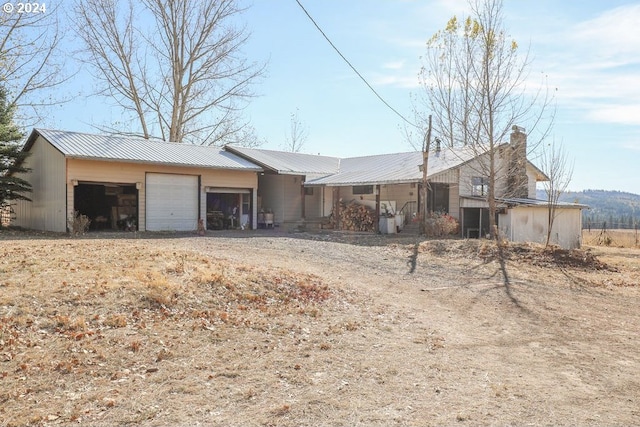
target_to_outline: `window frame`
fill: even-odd
[[[374,186],[372,185],[356,185],[352,186],[352,194],[355,195],[361,195],[374,194]]]
[[[487,177],[478,176],[474,176],[471,180],[471,192],[472,196],[477,196],[481,197],[483,196],[487,196],[489,191],[489,181]]]

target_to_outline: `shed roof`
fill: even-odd
[[[83,159],[162,164],[168,165],[255,171],[262,171],[261,167],[239,156],[216,147],[204,146],[182,143],[172,143],[129,136],[111,135],[101,135],[45,129],[34,129],[25,145],[24,150],[28,151],[40,135],[66,157]]]
[[[339,172],[341,160],[335,157],[307,154],[269,150],[248,148],[231,145],[226,145],[225,149],[231,152],[239,155],[265,168],[281,174],[308,175],[322,176]]]
[[[499,203],[503,203],[509,206],[517,206],[540,207],[548,207],[550,201],[537,199],[517,198],[495,198]],[[588,205],[576,203],[564,202],[557,201],[554,205],[557,207],[562,208],[590,209]]]

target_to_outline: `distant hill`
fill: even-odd
[[[583,211],[583,225],[586,229],[590,223],[593,228],[602,228],[606,221],[606,228],[634,228],[636,224],[640,227],[640,195],[636,194],[618,191],[594,190],[586,190],[578,192],[570,192],[564,193],[559,200],[566,202],[574,202],[588,205],[591,209]],[[538,190],[537,195],[538,199],[547,199],[544,190]]]

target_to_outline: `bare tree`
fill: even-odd
[[[530,61],[527,51],[522,56],[516,42],[510,39],[503,25],[502,0],[471,0],[471,16],[461,22],[455,17],[450,20],[444,30],[437,32],[427,43],[427,50],[419,77],[423,88],[422,107],[432,112],[434,119],[434,132],[448,145],[454,147],[465,147],[465,151],[472,151],[479,160],[471,165],[476,169],[477,176],[489,209],[489,228],[492,237],[497,237],[496,217],[498,197],[527,197],[522,185],[526,182],[526,153],[533,150],[546,136],[553,121],[553,114],[548,114],[552,98],[543,86],[533,93],[527,92],[526,80]],[[540,141],[527,141],[527,137],[517,125],[525,123],[539,131]],[[511,132],[511,138],[521,145],[504,149],[504,143]],[[547,129],[539,129],[545,118],[549,120]],[[508,181],[498,190],[502,180]]]
[[[59,47],[62,37],[59,25],[56,6],[48,9],[44,4],[40,4],[33,10],[35,3],[30,5],[32,13],[18,13],[16,9],[12,13],[4,12],[0,13],[0,82],[6,90],[6,101],[8,106],[15,108],[16,120],[28,126],[44,118],[43,108],[65,101],[62,97],[54,97],[48,92],[63,83],[67,78],[64,70],[63,55],[59,55]]]
[[[573,163],[569,162],[566,150],[559,144],[554,141],[543,148],[540,164],[542,170],[546,175],[548,180],[543,182],[543,187],[546,194],[548,218],[546,242],[545,245],[549,246],[552,234],[552,230],[557,214],[558,203],[562,194],[566,192],[573,175]]]
[[[299,109],[296,109],[296,113],[291,113],[290,118],[290,133],[285,136],[285,141],[284,150],[292,152],[300,152],[307,140],[309,131],[308,127],[299,119]]]
[[[250,124],[246,124],[238,131],[236,131],[229,135],[226,139],[225,143],[231,144],[238,145],[249,148],[257,148],[265,144],[266,140],[258,136],[256,131],[254,127]]]
[[[253,96],[252,85],[264,70],[264,65],[248,62],[240,53],[248,38],[247,30],[236,27],[236,21],[243,11],[236,0],[144,0],[140,1],[96,0],[84,0],[77,3],[75,11],[75,21],[79,36],[84,42],[84,59],[92,67],[101,86],[97,94],[111,99],[128,114],[137,129],[133,132],[146,138],[157,135],[164,140],[179,142],[197,142],[203,144],[220,144],[226,142],[245,126],[239,119],[239,113],[247,100]],[[103,126],[101,130],[122,133],[121,129]]]

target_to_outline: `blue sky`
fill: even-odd
[[[556,88],[557,114],[552,136],[566,147],[576,164],[570,190],[605,189],[640,193],[640,14],[640,2],[616,0],[506,0],[504,7],[506,28],[523,50],[529,49],[533,61],[530,68],[531,85],[538,85],[542,76],[547,76],[550,88]],[[412,150],[399,129],[403,120],[379,101],[323,38],[294,0],[256,0],[242,18],[252,34],[244,53],[253,60],[268,62],[268,72],[256,89],[258,95],[245,111],[260,136],[268,141],[264,148],[281,149],[289,127],[290,114],[296,111],[310,133],[302,152],[339,156],[353,156]],[[334,43],[385,100],[406,117],[411,117],[411,94],[420,92],[417,75],[426,40],[445,25],[451,15],[464,16],[468,10],[467,1],[453,0],[425,1],[395,0],[300,0]],[[72,83],[72,91],[81,93],[75,100],[57,109],[46,125],[68,130],[92,132],[91,123],[118,121],[118,111],[105,111],[100,98],[87,98],[92,83],[80,72]]]

